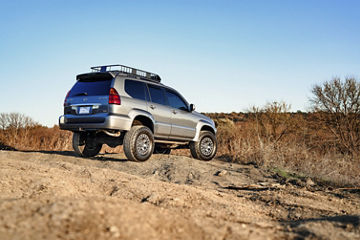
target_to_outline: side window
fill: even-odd
[[[168,101],[170,106],[174,108],[186,111],[188,111],[188,107],[187,105],[179,95],[174,92],[167,90],[166,89],[166,93]]]
[[[129,80],[125,80],[125,91],[132,97],[136,99],[145,100],[146,100],[145,93],[145,83],[137,81]]]
[[[151,85],[148,85],[151,99],[152,102],[160,104],[166,105],[164,94],[164,92],[162,88]]]

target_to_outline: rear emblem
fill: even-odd
[[[87,98],[83,98],[83,100],[85,103],[88,99]]]

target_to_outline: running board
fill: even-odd
[[[180,145],[186,145],[190,142],[186,141],[174,141],[159,139],[155,139],[155,143],[171,144]]]

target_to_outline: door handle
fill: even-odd
[[[172,111],[173,114],[177,114],[177,111],[175,110]]]
[[[155,109],[156,107],[154,105],[150,105],[151,110],[152,109]]]

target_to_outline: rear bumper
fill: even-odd
[[[63,115],[59,117],[59,123],[60,129],[65,130],[75,131],[92,130],[99,130],[103,129],[128,131],[131,127],[132,121],[128,116],[114,115],[109,115],[96,117],[90,116],[87,118],[83,116],[69,115]]]

